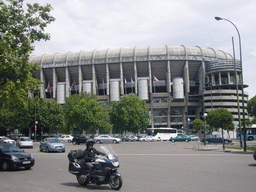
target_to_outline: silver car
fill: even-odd
[[[0,136],[0,142],[11,144],[16,144],[15,140],[9,139],[9,138],[4,136]]]
[[[40,152],[44,151],[45,150],[47,152],[54,152],[52,151],[61,152],[65,152],[65,144],[61,142],[58,138],[46,138],[41,142],[40,143],[40,147],[39,145]]]
[[[18,145],[16,146],[20,148],[24,147],[28,147],[33,148],[33,141],[28,137],[20,137],[17,141],[16,145]]]
[[[119,138],[112,137],[108,135],[103,135],[99,136],[94,138],[94,139],[96,143],[117,143],[121,142],[121,139]]]

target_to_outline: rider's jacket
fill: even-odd
[[[94,160],[95,160],[95,156],[96,154],[99,155],[107,155],[104,153],[99,151],[94,148],[90,149],[88,148],[84,150],[84,158],[86,162],[90,162]]]

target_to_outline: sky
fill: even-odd
[[[39,0],[25,0],[24,2],[33,3],[38,2],[42,5],[51,4],[53,8],[51,15],[57,19],[44,30],[51,35],[51,41],[46,41],[36,42],[33,54],[38,55],[46,54],[59,53],[86,51],[110,49],[119,49],[122,47],[139,47],[172,45],[199,46],[203,48],[211,48],[229,53],[233,56],[232,37],[234,37],[235,45],[235,58],[240,59],[238,34],[235,27],[230,23],[224,20],[220,21],[215,20],[214,17],[217,16],[230,20],[237,28],[241,36],[242,64],[243,76],[244,84],[250,86],[243,91],[249,94],[249,99],[256,95],[256,31],[256,0],[159,0],[155,1],[151,0]]]

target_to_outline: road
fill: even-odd
[[[119,172],[121,173],[123,180],[123,187],[119,190],[124,192],[155,191],[188,191],[193,192],[208,191],[230,191],[234,192],[247,191],[245,192],[255,191],[256,187],[256,162],[250,153],[237,152],[225,152],[206,150],[196,150],[197,142],[181,143],[172,143],[168,142],[130,142],[112,145],[119,158],[120,164]],[[68,160],[67,155],[69,150],[78,148],[85,149],[85,145],[78,145],[67,144],[67,148],[66,153],[51,153],[39,152],[38,143],[36,143],[34,149],[25,149],[25,151],[30,152],[34,155],[36,162],[35,166],[30,170],[9,171],[7,172],[0,171],[0,191],[7,192],[26,192],[30,191],[39,192],[52,192],[61,191],[65,192],[76,191],[113,191],[108,185],[94,186],[96,185],[81,186],[76,182],[76,177],[68,172]],[[99,149],[99,143],[94,146]]]

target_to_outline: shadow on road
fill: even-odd
[[[85,186],[83,186],[77,183],[61,183],[62,185],[72,187],[80,188],[84,188],[92,190],[110,190],[111,188],[107,185],[95,185],[89,184]]]

